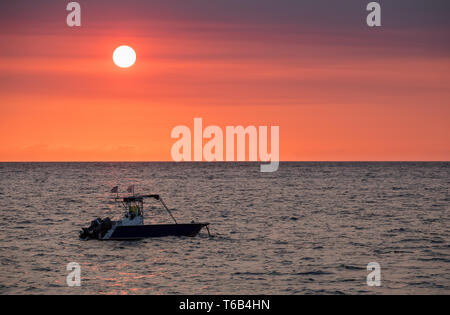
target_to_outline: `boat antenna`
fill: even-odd
[[[167,211],[173,220],[174,220],[175,224],[177,224],[177,222],[173,215],[172,214],[169,209],[166,205],[162,198],[160,196],[159,199],[161,203]]]

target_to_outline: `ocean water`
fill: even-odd
[[[259,173],[259,163],[0,163],[0,294],[361,294],[450,294],[450,163],[362,163],[282,163],[276,173]],[[129,184],[136,184],[136,193],[158,193],[163,197],[179,222],[210,221],[211,239],[205,230],[196,237],[170,237],[131,241],[79,241],[78,231],[96,217],[120,217],[121,211],[111,200],[110,189],[117,184],[124,190]],[[81,287],[68,287],[66,283],[66,265],[75,261],[81,265]],[[170,222],[170,217],[155,203],[149,203],[146,212],[146,222]],[[372,261],[381,265],[381,287],[367,286],[367,266]]]

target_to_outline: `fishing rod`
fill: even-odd
[[[160,197],[159,196],[159,200],[164,207],[172,218],[174,220],[175,224],[178,224],[176,220],[172,214],[169,209],[166,205],[162,198]]]

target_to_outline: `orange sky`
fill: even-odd
[[[0,161],[171,161],[170,150],[175,140],[170,137],[171,129],[178,125],[193,126],[193,118],[202,117],[204,125],[256,125],[280,125],[280,160],[317,161],[361,160],[450,160],[450,60],[448,45],[442,45],[442,38],[448,38],[449,29],[432,26],[409,28],[386,26],[381,30],[375,30],[356,24],[336,28],[332,25],[319,26],[310,21],[293,26],[281,19],[268,22],[263,18],[248,22],[244,15],[229,23],[226,11],[213,21],[206,18],[211,14],[189,13],[181,17],[178,9],[165,7],[156,18],[144,17],[133,10],[122,12],[119,4],[111,6],[106,13],[99,7],[86,5],[82,20],[83,25],[80,29],[66,27],[64,6],[37,8],[17,7],[8,7],[9,18],[0,25]],[[132,46],[137,54],[137,63],[129,69],[120,69],[112,63],[113,48],[124,44]]]

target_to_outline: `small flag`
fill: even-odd
[[[118,186],[116,186],[111,189],[111,193],[118,193]]]
[[[130,185],[127,189],[127,192],[130,193],[134,193],[134,185]]]

